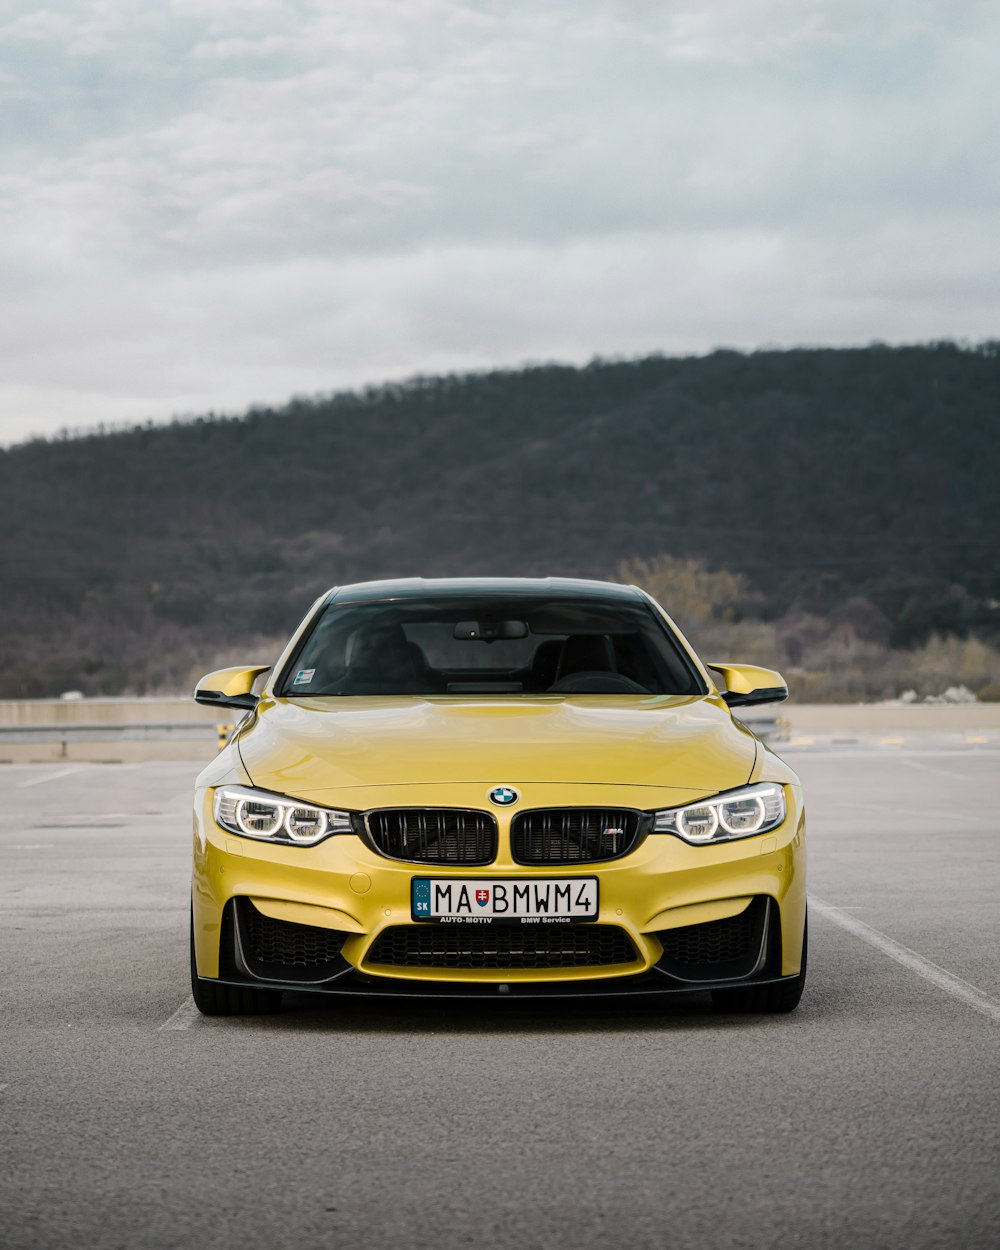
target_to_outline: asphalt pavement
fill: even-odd
[[[809,980],[800,1010],[787,1017],[720,1016],[703,995],[671,1001],[554,1005],[297,1000],[278,1017],[205,1020],[188,1003],[187,948],[191,763],[0,765],[0,1246],[66,1248],[257,1247],[526,1248],[840,1247],[971,1250],[1000,1247],[1000,827],[997,804],[1000,752],[991,746],[902,747],[874,742],[787,751],[807,786],[811,907]]]

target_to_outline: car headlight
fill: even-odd
[[[783,787],[775,783],[759,783],[724,793],[713,798],[676,808],[655,812],[653,832],[673,834],[692,844],[703,844],[740,838],[768,832],[785,820],[786,806]]]
[[[223,786],[216,789],[214,797],[214,818],[219,826],[241,836],[286,844],[313,845],[333,834],[353,832],[350,813],[310,805],[290,798],[243,786]]]

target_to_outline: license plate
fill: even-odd
[[[598,881],[597,877],[494,879],[450,878],[413,878],[411,888],[411,913],[414,920],[434,920],[453,923],[487,923],[496,921],[536,923],[555,923],[598,919]]]

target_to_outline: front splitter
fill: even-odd
[[[466,999],[490,1000],[539,999],[561,1000],[572,999],[653,997],[776,984],[796,980],[795,976],[787,977],[764,976],[706,982],[683,982],[654,970],[629,979],[626,986],[619,978],[586,982],[558,983],[496,982],[488,985],[428,981],[412,982],[387,978],[372,978],[356,973],[344,974],[325,984],[301,984],[254,979],[198,978],[207,985],[225,985],[245,989],[272,990],[290,993],[363,998]]]

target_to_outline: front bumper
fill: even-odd
[[[799,787],[788,785],[786,822],[768,834],[710,846],[690,846],[672,835],[651,834],[627,856],[604,862],[530,869],[513,862],[508,848],[510,812],[495,812],[501,829],[497,860],[482,868],[419,864],[383,858],[356,835],[336,835],[314,847],[290,847],[237,837],[217,827],[212,816],[212,789],[197,791],[194,818],[193,919],[198,976],[236,984],[324,993],[451,996],[582,996],[677,992],[780,980],[799,973],[805,912],[805,824]],[[620,960],[575,966],[399,966],[378,961],[382,936],[429,926],[410,918],[410,882],[414,876],[598,877],[601,911],[588,928],[605,926],[625,936]],[[720,932],[759,913],[753,958],[693,966],[694,976],[670,954],[676,937]],[[335,940],[336,958],[314,961],[313,970],[255,958],[249,947],[247,921],[256,917],[272,932],[293,932],[312,950],[311,938]],[[418,797],[426,806],[482,806],[481,786],[474,795],[434,786]],[[599,797],[587,795],[593,787],[574,787],[574,802],[638,806],[634,791],[601,786]],[[524,799],[537,807],[565,805],[566,786],[536,787]],[[644,794],[644,810],[657,806]]]

